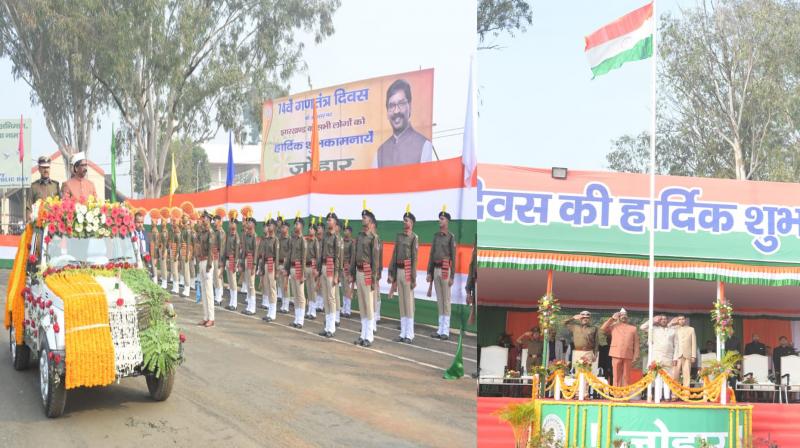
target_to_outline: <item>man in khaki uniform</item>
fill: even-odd
[[[572,333],[574,348],[572,352],[572,362],[573,366],[579,361],[585,360],[590,363],[594,361],[597,355],[598,347],[598,331],[597,327],[590,324],[591,313],[585,310],[580,313],[565,320],[564,324],[568,330]]]
[[[169,247],[171,255],[171,266],[172,288],[172,293],[176,295],[180,293],[179,286],[180,249],[181,245],[181,233],[182,229],[180,216],[184,213],[177,208],[173,208],[171,216],[170,241]]]
[[[193,234],[191,227],[190,215],[184,214],[182,220],[182,224],[180,236],[180,254],[181,268],[183,284],[182,295],[186,297],[190,297],[190,286],[193,281],[191,276],[190,265],[192,262]]]
[[[375,215],[370,210],[362,210],[362,227],[354,244],[353,256],[351,260],[350,271],[351,277],[355,282],[359,303],[359,311],[362,325],[360,337],[353,343],[366,347],[371,346],[374,339],[372,320],[374,319],[372,290],[376,286],[377,280],[378,256],[378,244],[372,229],[375,222]]]
[[[285,264],[285,256],[288,251],[290,238],[288,225],[279,215],[279,228],[281,233],[278,239],[279,249],[278,247],[279,257],[278,263],[281,268],[278,272],[278,277],[277,281],[279,290],[278,295],[281,301],[280,313],[285,314],[289,314],[289,306],[291,299],[291,293],[289,287],[288,277],[284,271],[283,267]]]
[[[341,268],[341,241],[336,233],[338,217],[332,212],[326,216],[328,231],[324,232],[322,241],[320,247],[317,265],[319,268],[319,274],[323,299],[323,310],[325,314],[325,325],[323,331],[319,334],[328,338],[333,336],[336,330],[336,309],[337,311],[335,291],[338,287],[339,275]]]
[[[271,322],[276,319],[277,305],[276,270],[278,270],[279,248],[278,240],[275,236],[275,221],[270,218],[265,223],[266,234],[261,240],[258,251],[258,270],[262,277],[261,285],[263,292],[263,298],[267,300],[266,314],[262,319],[267,322]]]
[[[609,355],[612,359],[613,379],[613,385],[619,387],[628,385],[633,362],[637,360],[639,356],[639,336],[636,327],[628,323],[627,311],[623,308],[616,313],[603,324],[600,329],[607,334],[611,335],[611,344],[609,350]]]
[[[233,209],[228,212],[229,224],[229,229],[225,244],[225,248],[223,257],[226,267],[226,271],[228,283],[229,295],[229,305],[225,308],[232,311],[237,309],[238,303],[237,280],[240,237],[237,228],[237,223],[238,211]]]
[[[343,294],[343,302],[341,314],[347,318],[351,318],[351,308],[353,293],[353,289],[352,285],[354,281],[350,273],[350,267],[353,256],[354,242],[352,238],[352,226],[349,225],[349,221],[345,220],[344,235],[342,239],[342,257],[344,268],[345,277],[345,282]]]
[[[398,293],[401,330],[399,335],[394,342],[412,343],[414,338],[414,290],[416,286],[418,247],[418,237],[413,231],[413,227],[416,221],[415,217],[409,210],[403,216],[403,231],[397,234],[391,260],[388,269],[388,280],[390,284],[394,284]]]
[[[519,347],[526,343],[526,348],[528,349],[526,359],[520,360],[524,365],[526,374],[531,374],[531,367],[542,365],[542,361],[544,342],[539,327],[532,327],[531,330],[527,331],[518,337],[516,342]]]
[[[302,233],[304,225],[303,219],[297,216],[294,222],[294,233],[288,243],[288,249],[285,255],[284,271],[288,277],[295,294],[294,309],[294,319],[292,326],[296,328],[302,328],[304,323],[304,314],[306,303],[304,287],[304,269],[307,258],[307,246],[306,241]]]
[[[151,220],[151,229],[149,238],[151,243],[150,253],[151,255],[152,277],[154,283],[156,284],[160,283],[158,279],[160,266],[161,247],[162,243],[160,233],[158,229],[158,225],[160,220],[160,214],[157,209],[152,209],[149,213]]]
[[[324,312],[324,303],[321,280],[321,267],[317,263],[318,269],[317,267],[318,274],[315,287],[316,292],[315,309],[315,317],[317,312]],[[326,225],[323,218],[319,216],[315,229],[316,241],[318,250],[321,250],[322,241],[326,231]]]
[[[380,321],[381,315],[380,311],[381,307],[380,280],[382,279],[383,265],[383,244],[377,231],[378,227],[376,222],[372,227],[373,231],[378,247],[378,256],[377,279],[373,289],[373,302],[374,318],[372,322],[372,331],[377,333],[377,323]]]
[[[214,326],[215,311],[212,293],[212,266],[209,259],[211,252],[211,242],[212,236],[210,226],[211,216],[208,212],[204,211],[202,217],[202,223],[197,235],[197,247],[196,255],[198,262],[198,273],[201,279],[202,303],[204,316],[203,321],[198,324],[209,328]]]
[[[314,224],[314,219],[313,217],[311,223],[308,229],[308,233],[306,242],[307,252],[306,260],[304,268],[304,275],[306,290],[307,308],[305,314],[305,318],[315,320],[317,311],[317,287],[316,287],[318,272],[318,267],[317,262],[319,255],[319,244],[316,235],[316,227]]]
[[[222,220],[225,216],[225,210],[220,207],[215,210],[215,215],[213,218],[214,228],[211,232],[211,253],[212,277],[214,292],[214,299],[215,305],[221,305],[223,293],[223,281],[224,261],[222,255],[225,247],[226,235],[222,225]]]
[[[456,248],[454,235],[448,230],[451,215],[444,210],[439,213],[439,230],[433,238],[427,271],[427,283],[432,282],[436,293],[439,315],[439,326],[437,331],[430,337],[448,341],[449,337],[451,306],[451,289],[454,281],[455,259]]]
[[[161,286],[164,290],[168,289],[169,265],[170,254],[169,247],[170,241],[168,225],[169,210],[166,206],[158,210],[161,217],[161,229],[160,233],[161,243],[161,251],[159,255],[161,266]]]
[[[339,327],[342,311],[341,290],[345,277],[343,273],[343,268],[344,264],[343,259],[343,252],[341,230],[340,222],[337,217],[334,221],[334,231],[338,246],[338,254],[337,256],[339,261],[337,273],[338,275],[338,282],[334,287],[334,299],[336,307],[335,314],[335,323],[334,327]]]
[[[31,218],[31,213],[32,205],[36,203],[39,199],[45,199],[52,196],[60,197],[60,190],[59,183],[50,178],[50,158],[46,156],[41,156],[38,160],[38,170],[41,177],[31,184],[31,192],[30,199],[26,205],[25,223],[31,220],[35,221],[35,217]]]
[[[251,214],[252,212],[248,210],[245,225],[245,230],[243,234],[240,246],[240,264],[243,274],[243,282],[247,290],[246,303],[246,308],[242,313],[248,315],[255,315],[256,311],[255,272],[255,256],[258,243],[255,231],[255,220]]]
[[[675,332],[675,348],[673,356],[673,378],[677,379],[682,375],[682,383],[684,387],[689,387],[691,379],[690,375],[691,367],[695,363],[697,350],[696,341],[696,336],[694,328],[688,325],[685,316],[677,316],[671,324],[677,324]]]

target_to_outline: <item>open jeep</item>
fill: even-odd
[[[47,417],[58,417],[63,413],[68,389],[80,387],[106,386],[122,378],[144,375],[152,399],[162,401],[169,397],[174,383],[176,366],[183,361],[182,337],[175,323],[175,314],[166,292],[153,283],[145,269],[134,232],[132,211],[125,204],[99,203],[90,199],[87,204],[50,198],[34,204],[31,222],[23,234],[9,281],[5,321],[9,334],[11,360],[15,369],[22,370],[38,363],[42,404]]]

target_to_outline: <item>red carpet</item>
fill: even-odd
[[[753,417],[753,432],[756,447],[767,447],[766,442],[768,437],[780,448],[800,448],[800,405],[794,404],[789,405],[757,403],[753,403],[754,408]],[[477,405],[478,442],[478,448],[506,448],[514,446],[513,433],[509,425],[502,422],[491,413],[509,403],[526,401],[526,398],[511,398],[479,397]]]

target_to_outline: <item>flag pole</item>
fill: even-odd
[[[648,316],[650,324],[648,328],[648,366],[653,362],[653,336],[654,290],[655,263],[654,256],[655,218],[656,220],[655,199],[656,142],[656,113],[657,49],[658,18],[655,0],[652,1],[653,9],[652,13],[653,21],[652,46],[651,89],[651,124],[650,147],[650,165],[649,188],[651,216],[649,222],[649,251],[648,274]],[[648,402],[652,399],[652,390],[648,386]]]

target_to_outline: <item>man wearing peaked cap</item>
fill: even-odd
[[[315,218],[312,218],[308,229],[307,244],[307,254],[304,272],[306,290],[307,308],[305,318],[315,320],[317,309],[316,305],[318,268],[317,261],[319,253],[319,242],[316,235],[316,231]]]
[[[25,220],[36,220],[30,216],[32,207],[39,199],[45,199],[52,196],[60,197],[60,190],[58,182],[50,178],[50,158],[46,156],[41,156],[38,160],[38,170],[41,177],[31,184],[31,195],[30,200],[26,205],[26,211]]]
[[[279,215],[280,227],[275,230],[279,232],[278,241],[278,263],[279,267],[277,274],[278,294],[281,304],[279,312],[283,314],[288,314],[290,310],[289,306],[291,299],[291,293],[287,275],[283,268],[285,264],[285,257],[288,252],[290,239],[289,231],[289,227],[286,221]]]
[[[285,255],[284,270],[288,278],[295,295],[294,310],[294,318],[292,326],[296,328],[302,328],[304,324],[304,313],[306,304],[304,286],[304,268],[307,258],[307,244],[303,234],[304,220],[298,216],[294,222],[294,233],[288,243],[288,248]]]
[[[266,299],[266,314],[262,319],[267,322],[276,320],[277,304],[276,271],[280,269],[278,264],[279,254],[279,245],[278,240],[275,235],[275,230],[276,222],[271,219],[267,219],[265,227],[265,235],[261,240],[259,244],[258,257],[257,263],[258,269],[262,276],[262,281],[263,299]]]
[[[639,337],[636,327],[628,323],[627,311],[623,308],[616,313],[603,324],[600,329],[607,334],[611,336],[611,344],[609,350],[609,355],[612,359],[613,377],[614,386],[619,387],[628,385],[633,362],[637,360],[639,356]]]
[[[596,326],[591,325],[591,313],[585,310],[580,313],[565,320],[564,325],[571,332],[574,348],[572,351],[572,357],[571,361],[573,365],[579,361],[586,361],[591,363],[597,358],[598,346],[598,330]]]
[[[226,235],[222,225],[222,221],[227,213],[222,207],[218,207],[215,211],[213,218],[213,227],[211,230],[211,253],[212,273],[214,293],[214,303],[219,306],[222,302],[223,290],[223,283],[224,261],[222,257],[225,245]]]
[[[399,296],[399,306],[401,326],[400,335],[394,340],[398,342],[412,343],[414,338],[414,290],[416,283],[418,248],[418,236],[412,231],[417,218],[410,211],[410,205],[403,216],[403,231],[397,234],[388,273],[389,283],[394,284]]]
[[[242,237],[240,248],[240,262],[243,274],[243,283],[245,284],[247,292],[246,301],[246,308],[242,313],[248,315],[254,315],[256,312],[255,272],[255,258],[258,241],[255,232],[255,220],[252,216],[252,210],[247,210],[245,213],[245,228]]]
[[[352,286],[354,279],[351,278],[350,270],[350,266],[353,256],[354,246],[354,242],[352,238],[352,227],[347,219],[344,226],[344,235],[342,239],[342,256],[344,276],[343,281],[344,285],[343,292],[343,302],[341,314],[348,318],[351,318],[351,308],[353,291]]]
[[[336,303],[335,290],[338,285],[341,266],[341,241],[336,233],[336,227],[338,220],[335,213],[331,212],[326,216],[327,230],[323,235],[322,241],[320,245],[318,262],[320,279],[323,301],[323,310],[325,314],[325,323],[324,328],[320,335],[328,338],[332,337],[336,330],[336,312],[337,308]]]
[[[371,231],[375,237],[378,248],[378,253],[376,279],[372,294],[373,306],[373,310],[372,329],[373,333],[377,333],[377,324],[381,318],[381,306],[380,283],[383,271],[383,243],[378,233],[378,227],[377,223],[374,219],[371,227]]]
[[[439,316],[439,326],[437,331],[431,334],[431,337],[445,340],[449,339],[451,306],[451,289],[454,281],[455,259],[456,248],[454,235],[449,230],[450,214],[443,209],[439,214],[439,231],[434,234],[427,270],[427,283],[432,283],[436,293]],[[432,293],[429,287],[428,296]]]
[[[226,309],[233,311],[237,309],[238,303],[237,281],[239,252],[240,248],[240,235],[237,228],[237,223],[238,211],[233,209],[228,212],[229,223],[229,227],[224,247],[223,260],[226,266],[229,294],[229,302]]]
[[[374,318],[373,301],[373,289],[377,284],[378,256],[379,252],[377,239],[372,231],[376,217],[370,211],[365,209],[362,213],[362,228],[354,244],[353,256],[350,267],[351,278],[355,280],[359,303],[359,311],[362,325],[360,337],[353,343],[367,347],[371,346],[374,339],[374,334],[372,330],[372,322]]]

